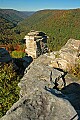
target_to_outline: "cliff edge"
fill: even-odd
[[[75,64],[76,59],[79,59],[79,51],[78,49],[80,45],[80,41],[78,40],[69,40],[66,44],[59,52],[47,54],[42,55],[37,59],[32,62],[28,68],[26,68],[25,73],[19,84],[18,84],[21,89],[20,92],[20,99],[13,105],[9,111],[7,111],[6,115],[1,118],[0,120],[41,120],[79,120],[80,118],[79,110],[80,106],[79,100],[80,102],[79,91],[78,92],[77,90],[75,94],[75,89],[78,88],[80,91],[80,85],[76,83],[72,84],[74,83],[71,84],[71,90],[69,85],[66,84],[66,86],[60,90],[55,89],[55,80],[58,79],[56,80],[60,79],[60,84],[62,85],[66,79],[65,80],[65,75],[66,75],[64,71],[65,70],[67,71],[64,66],[64,70],[62,67],[64,62],[60,62],[62,63],[60,65],[58,61],[63,58],[61,56],[65,57],[65,59],[62,59],[66,61],[70,64],[70,65]],[[53,66],[53,64],[50,64],[56,61],[57,58],[58,60],[56,63],[59,66]],[[72,56],[70,57],[72,58],[70,59],[74,61],[74,63],[71,61],[68,60],[68,55]],[[73,52],[73,46],[71,51],[71,47],[69,45],[71,41],[71,46],[73,45],[75,50]],[[63,55],[62,52],[64,53],[64,50],[66,54]],[[68,90],[68,85],[69,87],[70,93]],[[76,101],[76,103],[79,103],[79,104],[75,104],[75,99]],[[67,56],[67,60],[66,60],[66,56]],[[69,46],[68,47],[68,48],[65,47]],[[64,80],[63,78],[64,75]],[[76,94],[76,99],[75,97]],[[70,63],[72,62],[72,64]],[[74,87],[74,91],[73,90]],[[68,51],[68,54],[67,53]],[[75,57],[75,60],[74,59]]]

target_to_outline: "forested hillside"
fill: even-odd
[[[40,30],[46,32],[49,37],[48,44],[48,45],[51,50],[57,50],[61,48],[61,46],[62,46],[66,43],[69,38],[80,39],[80,9],[76,9],[72,10],[42,10],[37,12],[23,21],[19,23],[17,27],[14,29],[20,32],[20,35],[27,34],[27,32],[28,32],[32,29],[36,30]]]
[[[48,41],[48,45],[51,51],[55,50],[59,50],[67,41],[69,38],[80,39],[80,9],[62,10],[44,10],[38,11],[34,13],[35,12],[31,12],[30,11],[30,15],[28,11],[27,15],[28,14],[31,16],[29,16],[25,19],[21,16],[25,16],[26,12],[21,12],[13,10],[10,11],[10,10],[5,11],[0,9],[1,12],[0,13],[0,44],[11,43],[17,43],[22,44],[22,40],[27,33],[31,30],[38,30],[45,32],[49,37]],[[22,13],[24,14],[21,14]]]
[[[10,22],[12,22],[16,24],[22,20],[33,14],[35,12],[23,11],[19,11],[11,9],[0,9],[0,17],[2,17]]]
[[[18,23],[26,18],[34,13],[35,12],[29,12],[25,11],[23,12],[10,9],[0,9],[0,44],[5,44],[9,43],[13,41],[16,42],[18,38],[18,36],[16,35],[20,33],[18,31],[17,34],[15,34],[15,32],[11,29],[15,27],[16,27]]]

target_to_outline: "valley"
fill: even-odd
[[[55,119],[62,120],[71,120],[80,118],[80,8],[76,9],[62,10],[54,10],[48,9],[36,11],[18,11],[11,9],[0,9],[0,92],[1,90],[0,97],[1,95],[0,102],[0,117],[2,117],[0,120],[15,120],[16,118],[19,120],[47,120],[57,120]],[[66,81],[66,84],[63,83]],[[46,42],[45,40],[46,37]]]

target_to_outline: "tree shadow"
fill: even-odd
[[[75,83],[72,83],[66,86],[60,90],[52,88],[49,88],[45,86],[45,90],[58,97],[61,98],[68,100],[74,108],[77,113],[77,114],[73,116],[70,120],[80,120],[80,84],[73,82]],[[78,116],[78,119],[75,118]]]

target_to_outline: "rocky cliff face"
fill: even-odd
[[[47,44],[47,36],[44,32],[31,30],[28,34],[27,37],[26,35],[24,39],[26,40],[26,47],[25,52],[30,56],[33,58],[37,58],[38,57],[42,54],[47,52],[48,51]]]
[[[74,40],[74,46],[72,43],[73,43],[71,39],[71,44],[72,45],[73,45],[72,49],[75,48],[74,51],[74,52],[70,50],[71,46],[68,46],[68,48],[67,50],[67,45],[68,45],[70,44],[70,40],[69,39],[69,44],[67,43],[65,46],[66,48],[63,47],[59,52],[50,53],[48,56],[48,54],[42,55],[37,59],[32,62],[28,68],[26,68],[24,76],[19,84],[18,84],[21,89],[20,92],[20,99],[13,105],[9,111],[7,111],[6,115],[1,118],[0,120],[41,120],[79,120],[80,118],[80,101],[79,92],[78,90],[80,90],[80,85],[76,83],[77,84],[71,84],[71,87],[66,84],[67,86],[60,90],[55,89],[55,80],[61,79],[60,80],[60,85],[64,85],[63,84],[66,79],[65,78],[66,73],[61,70],[62,68],[63,67],[58,65],[58,68],[55,68],[51,67],[51,60],[53,63],[53,60],[58,59],[58,60],[61,58],[55,58],[55,56],[58,57],[58,55],[59,55],[65,52],[65,53],[63,56],[63,57],[69,55],[72,57],[71,60],[71,61],[73,60],[74,61],[73,65],[75,62],[74,57],[75,59],[77,58],[77,54],[78,46],[80,45],[80,41],[78,41]],[[65,65],[67,62],[71,64],[67,56],[67,60],[61,57],[62,61],[63,60],[62,64],[65,69],[64,62],[66,60]],[[59,61],[55,63],[55,64],[59,64]],[[77,90],[75,93],[75,89],[78,88]],[[69,86],[69,90],[68,92],[68,88]],[[73,54],[73,58],[72,55],[72,53]],[[74,92],[73,90],[74,87]],[[76,100],[76,105],[75,103]],[[76,44],[76,48],[75,46]],[[68,54],[67,53],[68,51]]]

